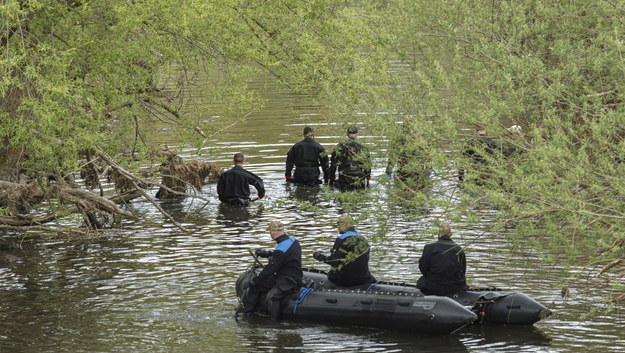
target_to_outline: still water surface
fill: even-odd
[[[228,166],[234,152],[243,152],[248,158],[246,168],[265,179],[267,197],[244,210],[220,207],[213,184],[206,186],[203,193],[211,202],[195,200],[163,203],[163,207],[191,232],[185,234],[172,225],[147,202],[135,202],[131,208],[139,217],[125,225],[129,232],[81,242],[48,242],[24,248],[0,251],[0,352],[450,352],[625,352],[625,333],[622,316],[617,312],[607,315],[601,313],[602,297],[580,291],[581,286],[571,285],[569,298],[561,298],[560,269],[543,265],[531,255],[512,255],[505,243],[503,234],[495,234],[457,224],[455,239],[467,249],[468,280],[475,287],[492,286],[524,292],[553,310],[555,315],[531,327],[473,326],[447,336],[419,335],[373,329],[302,323],[272,323],[260,316],[238,321],[232,317],[237,303],[234,287],[236,278],[250,263],[249,249],[274,247],[264,228],[272,220],[281,220],[302,243],[305,266],[323,268],[309,256],[313,249],[330,249],[336,234],[331,225],[342,209],[335,192],[325,187],[305,188],[286,184],[283,179],[285,153],[299,139],[303,126],[310,124],[316,127],[318,141],[329,149],[343,136],[343,128],[328,123],[299,96],[281,96],[268,103],[272,107],[227,130],[208,143],[203,158]],[[376,154],[375,180],[353,214],[361,219],[358,230],[369,236],[373,247],[371,269],[378,279],[414,283],[418,277],[417,262],[424,243],[434,240],[423,231],[442,214],[440,210],[413,212],[384,199],[393,185],[384,176],[385,153],[374,145],[379,137],[367,136],[366,129],[360,138],[371,145]],[[197,158],[196,150],[180,148],[186,160]],[[598,313],[580,317],[598,309]]]

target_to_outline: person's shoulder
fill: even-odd
[[[257,175],[247,170],[243,169],[244,172],[249,176],[251,176],[262,180],[262,178],[261,178]]]
[[[312,145],[317,146],[321,146],[321,144],[317,141],[313,139],[310,139],[308,143],[310,143]]]

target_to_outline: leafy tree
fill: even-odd
[[[390,92],[386,100],[396,107],[400,117],[389,117],[393,122],[407,115],[415,115],[413,149],[434,147],[438,154],[431,159],[442,179],[453,180],[457,168],[470,166],[469,161],[460,152],[468,131],[480,125],[499,138],[504,150],[514,149],[518,152],[510,155],[502,150],[488,156],[488,165],[481,167],[488,177],[476,183],[464,183],[460,193],[447,190],[430,195],[429,203],[447,208],[449,219],[478,222],[484,203],[499,210],[500,222],[493,228],[512,228],[511,245],[530,245],[552,260],[565,265],[583,264],[603,282],[615,286],[615,300],[625,300],[622,290],[625,258],[624,199],[625,146],[624,133],[625,111],[623,105],[625,63],[622,59],[625,3],[621,1],[483,1],[398,1],[386,7],[389,28],[397,35],[398,43],[394,50],[406,69],[398,70],[388,78],[399,90]],[[513,124],[522,126],[522,134],[513,136],[504,129]]]
[[[336,1],[255,1],[235,0],[170,2],[162,0],[127,1],[123,0],[84,1],[6,0],[0,6],[0,38],[2,78],[0,82],[0,130],[1,142],[0,179],[3,192],[0,203],[7,215],[0,220],[0,228],[21,229],[33,224],[44,224],[60,215],[59,211],[43,215],[34,213],[31,207],[46,199],[56,198],[73,205],[69,211],[83,213],[88,224],[95,223],[93,212],[129,215],[94,193],[71,194],[81,187],[69,179],[82,166],[89,170],[83,176],[94,185],[99,183],[101,169],[111,168],[118,191],[128,193],[116,198],[117,202],[148,194],[143,190],[155,183],[133,175],[132,159],[150,157],[150,138],[156,122],[166,122],[184,141],[201,143],[205,137],[241,120],[264,103],[246,84],[259,72],[272,74],[293,91],[313,92],[322,97],[325,92],[346,91],[345,95],[356,101],[359,95],[351,92],[365,90],[374,70],[383,70],[384,53],[377,50],[378,41],[374,25],[376,18],[366,16],[366,7],[358,9]],[[185,112],[185,88],[190,86],[201,93],[203,101],[212,105],[221,118],[214,119],[202,112]],[[198,87],[196,76],[207,72],[214,73],[211,83]],[[165,148],[165,156],[171,159],[172,153]]]

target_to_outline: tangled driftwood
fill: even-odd
[[[20,183],[0,180],[0,209],[5,214],[0,214],[0,228],[20,231],[31,230],[38,230],[70,235],[91,233],[95,230],[108,227],[121,216],[133,218],[133,213],[117,205],[142,196],[150,202],[174,224],[182,230],[187,231],[163,209],[145,190],[151,187],[159,185],[159,193],[169,198],[188,196],[203,199],[203,196],[186,194],[187,185],[199,191],[205,184],[216,181],[222,173],[222,168],[208,162],[194,161],[184,164],[181,158],[169,150],[168,162],[158,167],[164,182],[160,183],[140,178],[124,169],[112,159],[103,153],[94,158],[89,157],[81,173],[87,187],[93,189],[99,187],[100,193],[82,189],[72,182],[47,178],[39,178],[26,183]],[[45,226],[46,224],[73,213],[82,214],[86,226],[82,229]],[[115,187],[116,195],[105,197],[100,179],[104,174]],[[58,200],[38,208],[38,212],[33,212],[34,207],[47,200]]]

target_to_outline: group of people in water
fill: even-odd
[[[311,186],[323,183],[334,186],[343,191],[368,187],[371,176],[371,164],[369,151],[357,141],[358,127],[347,128],[347,139],[337,145],[329,156],[323,146],[314,140],[314,130],[310,127],[304,127],[303,140],[293,145],[287,153],[285,175],[285,181]],[[288,235],[282,223],[273,220],[266,229],[277,244],[273,250],[256,250],[256,256],[269,258],[269,262],[249,284],[242,299],[244,315],[252,315],[261,297],[266,297],[270,316],[275,320],[280,320],[281,302],[300,288],[303,275],[301,261],[302,251],[297,238]],[[365,236],[356,230],[353,218],[345,214],[337,218],[336,227],[339,234],[329,254],[314,250],[312,255],[314,259],[329,265],[328,278],[334,285],[341,287],[356,287],[375,283],[376,279],[369,271],[370,246]],[[452,232],[450,226],[442,226],[437,243],[426,245],[419,263],[422,276],[416,284],[424,294],[447,295],[467,289],[465,277],[466,269],[466,259],[462,248],[451,240]],[[234,157],[234,167],[222,174],[218,181],[217,190],[221,202],[235,206],[246,206],[250,201],[250,185],[256,189],[259,200],[266,196],[262,179],[243,168],[244,155],[238,152]]]
[[[323,183],[336,187],[343,191],[364,188],[368,185],[371,177],[371,165],[369,151],[356,140],[358,132],[358,127],[350,127],[347,131],[347,139],[336,146],[330,156],[325,149],[316,141],[313,128],[306,126],[303,132],[303,140],[293,145],[287,153],[285,175],[286,181],[311,186]],[[220,201],[224,203],[236,206],[244,206],[250,202],[250,185],[256,189],[259,200],[265,197],[265,188],[261,178],[243,168],[245,160],[243,153],[236,153],[233,159],[234,167],[222,174],[219,179],[217,189]],[[319,178],[323,172],[323,181]]]

